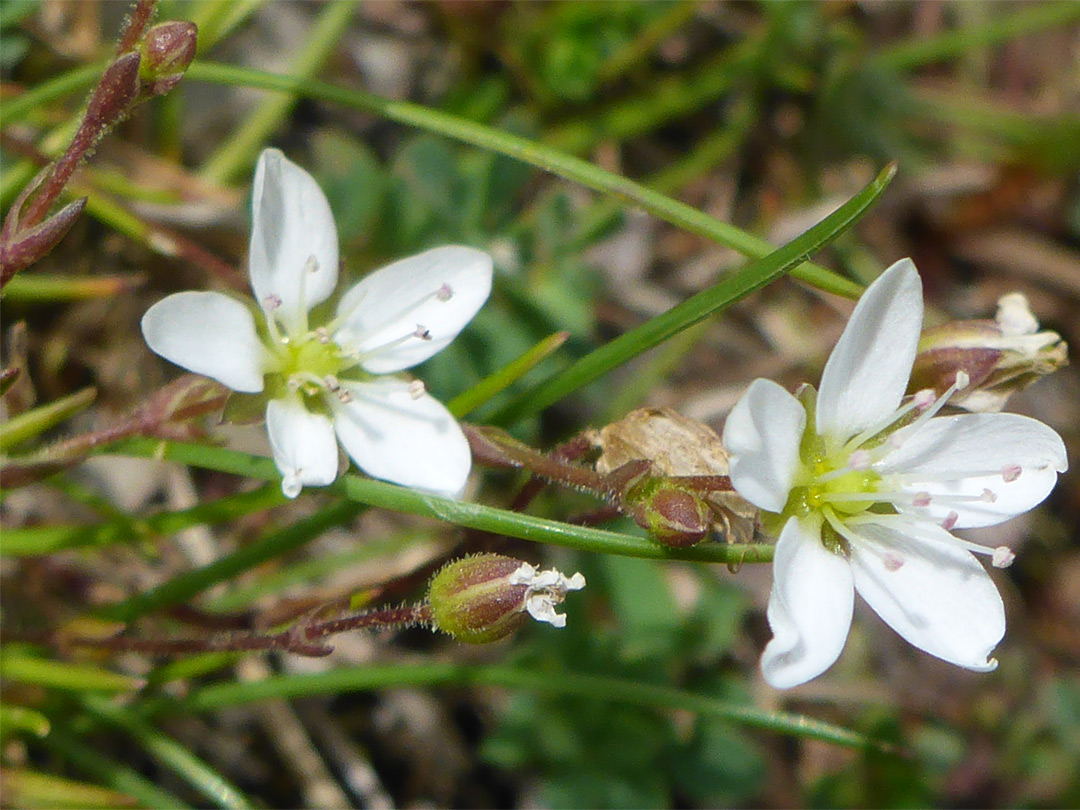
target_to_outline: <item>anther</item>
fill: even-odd
[[[273,312],[280,308],[283,304],[281,297],[275,294],[267,295],[263,300],[263,307],[269,312]]]
[[[314,255],[310,255],[306,261],[303,270],[308,273],[314,273],[319,271],[319,264],[316,257]]]
[[[340,382],[335,375],[329,374],[325,376],[324,380],[327,390],[335,394],[340,388]]]
[[[314,333],[321,344],[328,344],[330,341],[330,337],[325,327],[317,327],[314,331]]]
[[[914,507],[924,508],[930,505],[931,501],[931,495],[927,492],[921,492],[915,494],[912,502]]]
[[[443,282],[436,294],[437,301],[444,302],[449,301],[453,295],[453,291],[449,284]]]
[[[955,390],[964,390],[970,383],[970,375],[966,372],[961,370],[956,372],[954,383]]]
[[[416,329],[413,333],[413,336],[421,340],[430,341],[432,338],[430,331],[422,325],[418,324]]]
[[[918,410],[924,410],[934,403],[936,399],[934,389],[929,388],[918,391],[913,397],[913,403]]]
[[[1015,559],[1015,554],[1011,549],[1006,546],[1001,546],[994,549],[991,562],[995,568],[1006,568],[1010,566]]]
[[[980,497],[979,500],[990,503],[995,503],[997,499],[997,495],[988,488],[984,488]]]
[[[950,511],[940,525],[947,531],[949,531],[955,526],[958,521],[959,516],[956,511]]]
[[[344,389],[340,389],[337,393],[338,400],[343,404],[347,404],[351,403],[354,399],[352,392]]]
[[[889,552],[885,554],[883,559],[886,570],[890,572],[898,571],[904,564],[904,558],[894,552]]]
[[[848,466],[853,470],[863,470],[868,468],[871,464],[873,460],[871,454],[865,450],[860,449],[852,452],[849,457],[848,462]]]
[[[407,390],[410,396],[413,400],[417,400],[423,396],[426,390],[424,383],[420,380],[414,380],[409,383]]]
[[[1005,483],[1010,483],[1016,481],[1020,476],[1022,472],[1022,467],[1019,465],[1006,465],[1002,470],[1002,477]]]

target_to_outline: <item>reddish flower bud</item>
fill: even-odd
[[[146,35],[140,45],[142,59],[140,68],[141,96],[146,97],[164,94],[177,84],[196,55],[197,45],[197,28],[194,23],[183,21],[170,21],[154,26]]]
[[[471,556],[449,563],[434,576],[429,587],[428,597],[435,627],[462,642],[480,644],[505,638],[522,625],[526,612],[534,618],[560,628],[565,625],[566,616],[555,612],[554,606],[562,602],[568,591],[582,589],[586,582],[579,572],[569,579],[554,569],[539,572],[529,564],[500,555],[486,553]]]
[[[627,513],[659,543],[676,548],[692,546],[702,541],[709,533],[714,517],[712,510],[703,498],[682,488],[671,479],[649,476],[629,488],[623,497],[622,504]]]

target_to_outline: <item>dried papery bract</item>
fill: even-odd
[[[656,474],[671,477],[667,489],[693,494],[696,499],[703,499],[711,509],[710,528],[729,543],[747,543],[753,538],[758,509],[734,491],[718,489],[704,492],[689,481],[680,482],[679,478],[718,476],[725,477],[729,474],[728,454],[719,436],[708,426],[684,416],[669,408],[643,408],[631,412],[621,419],[597,431],[590,431],[585,437],[602,452],[596,462],[596,470],[606,474],[634,460],[649,460]],[[680,514],[690,516],[691,503],[680,498],[684,502],[677,507]],[[664,496],[671,506],[676,506],[675,501]]]

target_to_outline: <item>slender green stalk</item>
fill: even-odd
[[[40,743],[71,763],[76,769],[92,777],[107,787],[135,798],[144,808],[174,808],[182,810],[188,806],[170,793],[162,789],[131,768],[102,755],[62,727],[57,727]]]
[[[39,435],[85,409],[93,402],[97,394],[97,388],[87,387],[75,393],[32,409],[6,420],[0,433],[0,451],[5,452]]]
[[[770,243],[622,176],[604,170],[588,162],[523,138],[417,104],[384,99],[364,92],[339,87],[331,84],[216,63],[195,62],[185,74],[186,81],[204,81],[298,94],[370,112],[394,121],[505,155],[598,191],[614,195],[628,204],[640,206],[653,215],[679,227],[723,244],[751,257],[762,257],[774,249]],[[853,298],[859,295],[861,287],[823,267],[802,260],[791,272],[793,276],[823,290]]]
[[[128,692],[141,688],[144,684],[143,680],[92,666],[32,657],[7,651],[0,660],[0,676],[9,681],[62,690],[85,691]]]
[[[566,332],[558,332],[543,339],[519,357],[450,401],[447,405],[448,410],[458,418],[465,416],[491,399],[530,371],[564,344],[570,335]]]
[[[276,530],[233,553],[219,559],[208,565],[175,577],[148,591],[137,594],[121,602],[103,607],[96,614],[103,618],[129,623],[141,616],[185,601],[219,582],[226,581],[267,561],[285,554],[311,541],[330,528],[347,523],[362,511],[363,507],[349,501],[342,501],[324,509],[282,530]]]
[[[661,42],[694,17],[699,7],[697,0],[682,0],[669,3],[663,15],[650,22],[636,37],[609,57],[597,72],[602,82],[610,81],[647,58]]]
[[[28,90],[20,95],[0,103],[0,116],[5,127],[9,126],[24,119],[36,110],[43,109],[46,105],[93,86],[112,60],[95,62],[71,70]]]
[[[772,561],[773,546],[761,544],[723,544],[705,543],[688,549],[668,549],[641,537],[563,523],[477,504],[467,503],[424,493],[347,473],[327,489],[354,502],[405,513],[434,518],[459,526],[592,552],[647,558],[723,563],[731,565]],[[107,454],[137,457],[152,457],[269,481],[280,481],[280,474],[270,459],[215,447],[147,439],[132,439],[108,448]]]
[[[539,672],[504,666],[478,666],[449,663],[426,663],[339,669],[316,674],[279,676],[248,683],[224,682],[195,690],[176,707],[183,711],[209,711],[272,699],[308,697],[409,686],[502,686],[564,696],[582,697],[604,702],[625,703],[661,710],[673,709],[718,717],[752,726],[860,749],[875,748],[881,750],[889,747],[856,732],[804,716],[763,710],[673,688],[634,681],[572,672]]]
[[[732,46],[715,58],[685,75],[665,76],[634,97],[592,112],[586,118],[570,121],[548,131],[543,137],[544,143],[554,148],[577,154],[588,151],[605,139],[623,140],[652,131],[675,119],[695,112],[732,90],[760,59],[761,37],[754,37]]]
[[[247,120],[237,128],[235,135],[216,150],[207,160],[199,171],[199,176],[204,180],[217,183],[228,183],[247,171],[254,163],[257,152],[265,145],[267,139],[280,124],[296,102],[295,94],[266,99]],[[291,66],[291,71],[298,79],[307,79],[318,73],[333,52],[356,10],[354,0],[336,0],[325,7],[317,19],[306,42],[300,45],[295,59]]]
[[[876,66],[901,71],[957,57],[978,48],[999,44],[1008,40],[1050,28],[1067,25],[1080,19],[1080,2],[1047,2],[1036,4],[1021,4],[1015,12],[998,18],[979,26],[950,30],[934,36],[913,38],[884,49],[870,59]]]
[[[112,702],[90,698],[85,698],[84,705],[89,712],[104,721],[128,732],[134,740],[166,768],[174,772],[216,806],[230,810],[245,810],[255,807],[240,790],[177,741],[153,728],[126,707]]]
[[[869,208],[889,184],[896,171],[896,164],[890,164],[866,187],[833,213],[809,230],[764,258],[752,262],[741,271],[724,279],[656,317],[596,349],[550,380],[521,394],[491,419],[494,424],[508,425],[542,410],[686,328],[775,280],[853,225]]]
[[[187,509],[161,513],[144,518],[120,518],[101,523],[52,525],[5,528],[0,544],[0,553],[4,556],[38,556],[63,550],[88,546],[100,546],[172,534],[195,526],[217,524],[278,506],[287,501],[276,484],[269,484],[256,490],[223,497],[213,501],[197,504]]]

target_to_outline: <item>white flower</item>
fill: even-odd
[[[552,624],[555,628],[563,628],[566,624],[566,615],[556,613],[555,606],[563,602],[567,592],[584,589],[586,582],[584,576],[579,572],[568,578],[556,569],[550,569],[538,572],[534,567],[527,563],[522,563],[520,567],[509,575],[509,585],[525,585],[524,608],[535,620]]]
[[[463,490],[471,465],[471,452],[461,429],[446,408],[425,392],[422,383],[392,376],[427,359],[448,345],[484,304],[492,285],[492,263],[488,254],[460,245],[437,248],[372,272],[343,295],[331,322],[313,328],[308,312],[331,296],[337,282],[339,265],[337,233],[328,202],[312,176],[271,148],[258,159],[253,188],[253,225],[249,257],[250,281],[266,327],[258,326],[248,305],[218,292],[187,292],[171,295],[148,309],[142,320],[143,335],[152,350],[177,365],[212,378],[240,393],[267,393],[266,423],[275,462],[283,476],[282,489],[291,498],[305,485],[327,485],[336,478],[338,463],[337,441],[366,474],[402,485],[454,496]]]
[[[940,658],[971,670],[988,671],[997,665],[989,655],[1005,633],[1004,608],[993,582],[971,552],[992,555],[999,565],[1012,561],[1008,549],[993,550],[955,537],[949,529],[992,525],[1029,510],[1046,498],[1067,465],[1064,443],[1052,429],[1035,420],[1015,414],[970,414],[942,417],[934,415],[965,382],[963,377],[937,401],[923,393],[904,399],[922,324],[921,281],[910,259],[895,263],[864,293],[826,365],[818,394],[806,386],[796,398],[772,381],[756,379],[727,419],[723,440],[730,453],[730,475],[738,493],[772,515],[764,522],[779,529],[768,618],[774,634],[760,662],[767,682],[780,689],[795,686],[821,674],[838,659],[850,627],[855,589],[907,642]]]

